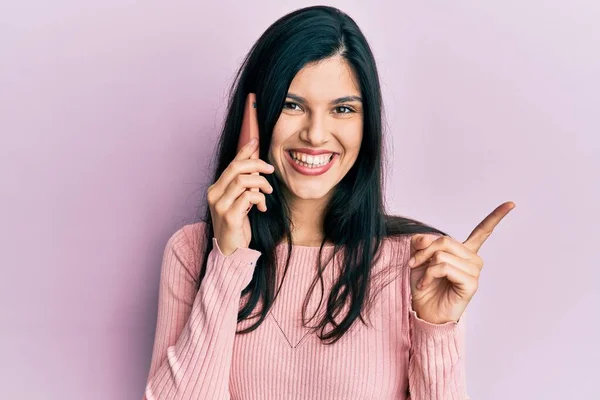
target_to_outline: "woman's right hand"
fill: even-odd
[[[273,173],[275,167],[260,159],[251,159],[252,154],[256,151],[258,141],[254,140],[245,145],[238,153],[234,159],[223,172],[217,181],[208,188],[207,198],[212,218],[215,237],[222,253],[226,256],[231,254],[239,247],[247,248],[251,240],[251,232],[249,219],[247,214],[252,206],[256,205],[259,210],[265,212],[267,208],[265,195],[256,189],[259,189],[266,193],[272,193],[273,189],[266,178],[255,173]]]

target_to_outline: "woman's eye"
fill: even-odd
[[[300,106],[296,103],[290,102],[285,102],[283,107],[293,111],[297,110],[298,109],[293,108],[297,106],[299,111],[300,110],[301,110]]]
[[[347,110],[345,111],[340,112],[341,114],[345,114],[354,112],[355,111],[351,108],[346,106],[340,106],[335,108],[337,109],[335,110]]]

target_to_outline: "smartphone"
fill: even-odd
[[[244,145],[245,145],[253,138],[259,139],[259,135],[256,108],[256,95],[253,93],[249,93],[246,100],[240,136],[238,142],[237,151],[239,152]],[[250,158],[256,159],[260,158],[258,148],[257,151]]]
[[[255,93],[249,93],[246,100],[240,135],[238,143],[237,150],[239,152],[243,146],[247,144],[253,137],[259,140],[259,133],[256,108],[257,106]],[[258,149],[251,155],[250,159],[259,159],[259,150]],[[250,191],[258,192],[259,188],[251,188]],[[260,175],[256,172],[251,175]]]

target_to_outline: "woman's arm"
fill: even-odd
[[[408,393],[407,400],[470,400],[466,392],[466,362],[465,345],[466,311],[458,322],[448,322],[444,324],[434,324],[419,318],[412,305],[411,275],[411,269],[408,265],[408,261],[411,255],[410,241],[412,235],[408,235],[395,242],[392,258],[396,258],[403,271],[402,278],[397,284],[401,286],[402,295],[401,300],[397,305],[398,311],[402,310],[403,320],[408,326],[408,333],[407,337],[409,350],[408,365]]]
[[[433,324],[419,318],[410,304],[409,309],[410,335],[410,347],[408,375],[409,379],[409,389],[410,395],[407,400],[470,400],[466,390],[466,368],[465,323],[466,311],[458,322],[448,322],[444,324]]]
[[[182,227],[170,237],[165,248],[161,270],[156,331],[151,365],[144,395],[144,400],[185,399],[229,399],[229,375],[241,292],[252,279],[256,261],[262,253],[248,248],[238,248],[232,255],[224,256],[213,237],[213,249],[209,255],[205,275],[198,291],[194,290],[200,270],[192,255],[193,249],[185,231]]]

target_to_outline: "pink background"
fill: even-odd
[[[258,36],[282,14],[311,3],[294,1],[142,2],[106,0],[102,1],[11,1],[0,5],[0,158],[2,277],[0,284],[0,399],[141,399],[148,370],[155,325],[160,261],[166,240],[181,225],[194,220],[224,109],[226,90],[241,59]],[[477,1],[427,2],[357,1],[332,2],[354,17],[370,40],[379,65],[387,110],[389,170],[386,195],[392,211],[424,220],[464,240],[479,221],[503,201],[513,200],[517,205],[479,252],[486,262],[478,292],[469,307],[467,351],[468,385],[472,399],[598,399],[600,316],[598,247],[600,146],[599,134],[600,8],[594,1]]]

